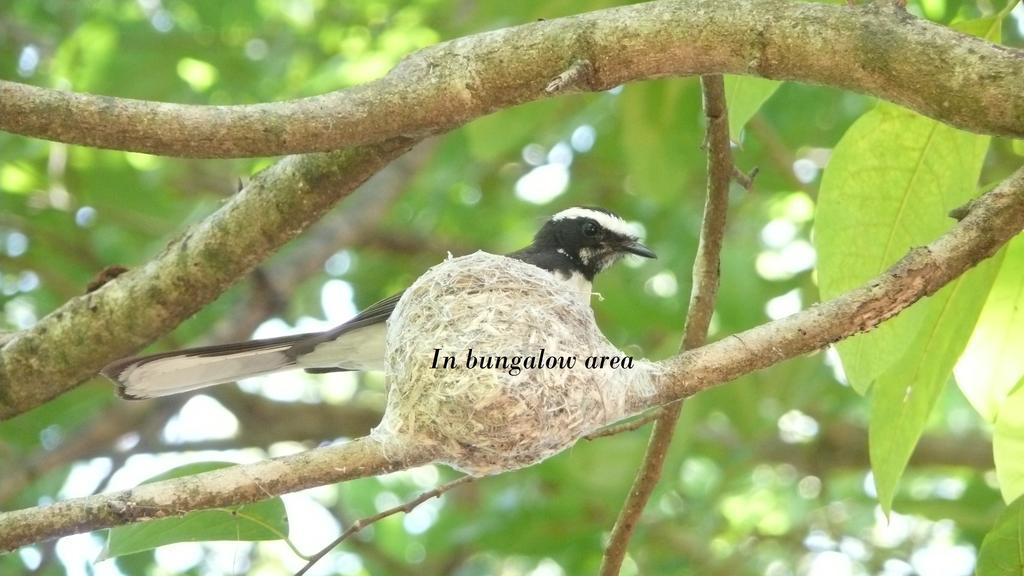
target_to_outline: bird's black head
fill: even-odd
[[[656,258],[655,253],[639,242],[635,233],[625,221],[609,211],[594,207],[575,207],[560,212],[551,217],[535,236],[532,249],[537,250],[553,251],[570,261],[573,268],[590,280],[598,273],[612,264],[626,254],[633,254],[648,258]]]

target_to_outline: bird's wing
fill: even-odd
[[[305,367],[308,372],[317,373],[348,370],[379,369],[383,368],[385,323],[390,316],[404,292],[399,292],[370,306],[350,320],[328,331],[310,335],[290,348],[288,354],[299,365]]]

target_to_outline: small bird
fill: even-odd
[[[289,369],[301,368],[311,373],[385,369],[385,345],[386,323],[402,295],[401,291],[372,305],[347,322],[327,331],[201,347],[118,360],[105,367],[101,373],[118,384],[118,393],[126,399],[141,399],[165,396]],[[632,254],[647,258],[656,258],[655,253],[640,242],[628,224],[610,211],[594,207],[574,207],[556,213],[540,229],[529,246],[506,255],[546,270],[565,282],[589,304],[593,277],[625,255]]]

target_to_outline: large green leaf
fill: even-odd
[[[781,85],[782,82],[753,76],[738,76],[726,75],[724,80],[726,100],[728,107],[728,115],[730,136],[733,141],[739,142],[741,133],[744,126]]]
[[[999,486],[1005,501],[1012,502],[1024,494],[1024,380],[1022,378],[1012,393],[1008,395],[1000,410],[994,426],[993,441],[994,458]]]
[[[977,564],[976,576],[1019,576],[1024,573],[1024,498],[1017,498],[1005,511],[985,538],[981,547]]]
[[[965,346],[998,270],[999,260],[995,258],[986,261],[949,285],[935,295],[928,316],[922,324],[924,328],[913,340],[906,354],[876,381],[872,398],[869,431],[869,453],[880,505],[889,512],[898,482],[959,355]]]
[[[967,347],[956,366],[956,380],[964,394],[978,412],[989,422],[995,421],[1001,405],[1013,387],[1024,375],[1024,307],[1024,237],[1019,237],[1010,242],[1006,249],[1006,255]]]
[[[870,457],[880,504],[886,512],[890,510],[898,483],[956,361],[966,346],[1007,252],[1001,251],[999,255],[966,274],[931,298],[916,306],[918,316],[908,322],[920,322],[905,354],[893,363],[891,357],[880,363],[862,356],[869,370],[881,370],[872,400],[869,431]],[[940,226],[950,210],[963,204],[973,196],[989,144],[989,138],[964,133],[912,114],[921,129],[929,134],[908,185],[908,190],[927,181],[927,171],[934,170],[935,192],[941,191],[941,208],[938,214],[931,213]],[[962,22],[958,26],[967,32],[998,42],[1001,16]],[[909,195],[904,199],[912,204],[900,206],[900,210],[917,208],[912,202],[920,196]],[[860,352],[881,353],[868,342]],[[858,383],[865,388],[871,385],[871,379],[863,379]],[[897,334],[905,330],[896,319]],[[936,207],[933,202],[921,207],[932,210]],[[928,161],[949,163],[943,167]],[[907,221],[913,221],[913,215],[908,215]]]
[[[815,242],[818,253],[819,288],[823,299],[832,298],[876,276],[912,248],[932,240],[953,225],[946,212],[973,196],[989,138],[962,132],[906,110],[883,103],[852,124],[835,149],[823,176],[815,225]],[[927,319],[932,299],[918,303],[870,333],[855,336],[837,345],[849,381],[858,392],[866,392],[871,383],[905,354]]]
[[[168,544],[180,542],[215,541],[219,540],[240,541],[277,540],[287,537],[288,522],[284,505],[279,497],[255,503],[235,507],[193,512],[181,517],[167,518],[113,528],[109,531],[107,543],[101,559],[106,559],[144,551]],[[225,462],[203,462],[181,466],[146,481],[145,483],[192,475],[233,465]]]

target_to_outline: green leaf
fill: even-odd
[[[1024,378],[1022,378],[1012,393],[1008,395],[999,412],[993,431],[993,450],[997,476],[1001,492],[1006,502],[1012,502],[1024,494]]]
[[[726,75],[724,80],[726,101],[728,106],[728,113],[730,137],[735,142],[739,142],[742,130],[746,124],[761,107],[776,91],[781,86],[781,82],[758,77]]]
[[[906,110],[883,103],[856,121],[838,143],[823,175],[815,224],[815,242],[818,253],[819,287],[823,300],[839,295],[878,275],[913,247],[927,243],[946,231],[953,223],[946,213],[973,196],[989,138],[962,132]],[[851,338],[836,345],[848,378],[854,389],[863,394],[879,376],[905,354],[928,316],[929,300],[917,304],[871,332]]]
[[[288,522],[283,502],[279,497],[247,505],[194,512],[181,517],[166,518],[113,528],[109,531],[107,544],[100,558],[105,559],[144,551],[168,544],[180,542],[215,541],[219,540],[238,541],[276,540],[287,538]],[[146,481],[145,483],[192,475],[234,465],[226,462],[203,462],[181,466]]]
[[[929,316],[922,324],[925,329],[914,338],[906,354],[877,380],[872,398],[869,428],[869,453],[880,505],[886,513],[890,511],[897,485],[959,355],[966,345],[998,269],[998,259],[989,259],[941,290],[934,297]]]
[[[1004,512],[984,539],[979,554],[976,576],[1019,576],[1024,573],[1024,498],[1017,498]]]
[[[1000,406],[1016,383],[1024,376],[1024,331],[1024,237],[1018,237],[1010,242],[1005,250],[1006,254],[998,274],[967,347],[956,366],[956,380],[963,393],[978,412],[989,422],[994,422],[1000,410]]]

